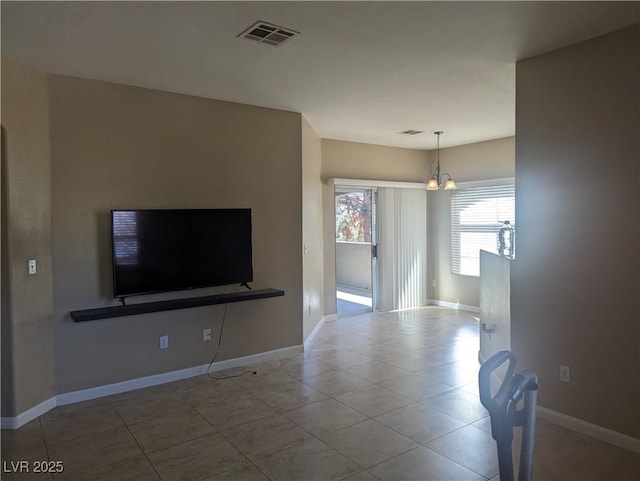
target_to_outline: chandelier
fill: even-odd
[[[437,141],[433,159],[431,165],[432,176],[428,181],[425,188],[430,191],[434,191],[438,190],[442,187],[446,190],[453,190],[458,188],[455,181],[450,174],[446,173],[441,174],[440,169],[440,135],[444,133],[443,131],[435,131],[434,133],[437,137]],[[435,172],[433,168],[435,162]]]

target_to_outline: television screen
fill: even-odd
[[[253,281],[252,256],[252,234],[251,209],[176,209],[172,210],[112,210],[112,233],[114,284],[114,297],[119,297],[246,282]]]

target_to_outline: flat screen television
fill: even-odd
[[[111,210],[114,297],[121,298],[129,296],[231,284],[244,284],[253,281],[252,252],[252,220],[251,209],[165,209],[143,210]]]

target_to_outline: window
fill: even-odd
[[[361,190],[336,195],[335,199],[336,215],[336,240],[343,242],[371,242],[372,201],[372,190]]]
[[[498,254],[498,233],[503,226],[502,222],[509,220],[513,226],[515,219],[515,184],[511,182],[492,185],[475,186],[452,191],[450,204],[451,222],[450,240],[451,244],[451,273],[479,277],[479,255],[480,249]]]

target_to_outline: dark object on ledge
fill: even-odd
[[[220,294],[198,297],[176,299],[143,303],[114,306],[83,310],[71,311],[70,315],[74,322],[82,322],[110,318],[164,311],[198,307],[209,305],[221,304],[266,298],[284,296],[284,290],[270,289],[264,289]]]
[[[509,220],[504,220],[506,221],[502,222],[503,226],[498,233],[498,251],[499,255],[510,258],[514,258],[514,253],[515,231],[514,227]]]

